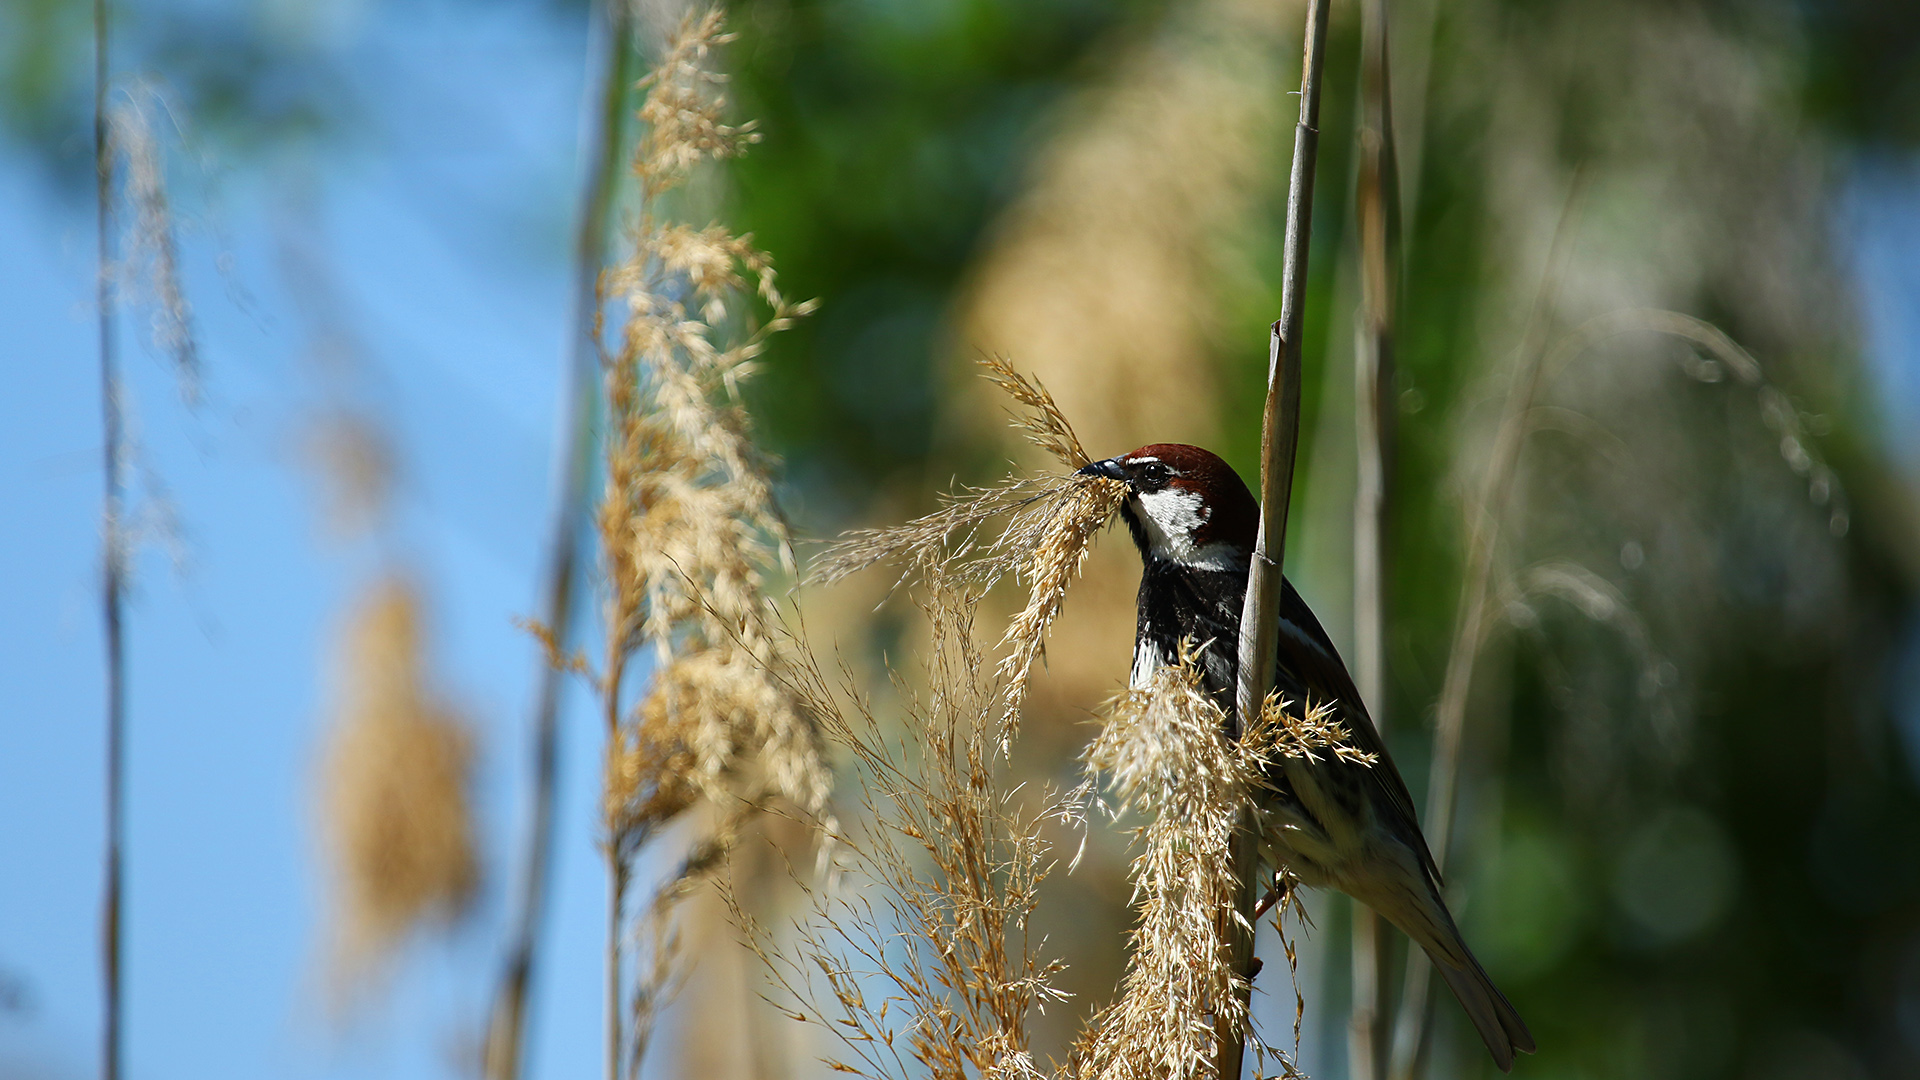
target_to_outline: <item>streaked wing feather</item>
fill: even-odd
[[[1308,705],[1331,701],[1339,707],[1339,720],[1348,727],[1353,746],[1378,758],[1367,774],[1395,810],[1403,815],[1410,834],[1419,839],[1420,858],[1439,881],[1439,876],[1419,826],[1419,817],[1409,791],[1371,719],[1367,709],[1342,660],[1319,622],[1290,581],[1283,581],[1281,608],[1282,638],[1279,644],[1279,665],[1303,686],[1310,699]],[[1289,641],[1289,630],[1297,636]]]

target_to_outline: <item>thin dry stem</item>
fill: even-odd
[[[113,190],[115,171],[107,97],[109,85],[109,26],[106,0],[94,0],[91,14],[94,55],[93,118],[96,212],[96,311],[103,439],[102,546],[102,605],[105,663],[105,826],[101,939],[102,999],[101,1062],[103,1080],[119,1080],[123,1066],[122,1009],[124,990],[122,975],[124,799],[126,702],[123,610],[125,565],[123,527],[125,441],[117,349],[112,266],[115,252]]]
[[[566,655],[579,588],[578,553],[591,497],[593,442],[592,406],[599,369],[595,324],[600,307],[597,283],[605,260],[609,221],[619,173],[619,152],[631,50],[630,5],[623,0],[599,0],[594,5],[596,34],[589,35],[589,57],[599,54],[595,82],[587,91],[590,140],[574,250],[572,330],[564,368],[564,413],[559,428],[558,492],[543,572],[544,625],[551,631],[541,639],[549,662],[541,669],[533,717],[532,794],[513,925],[487,1031],[482,1071],[489,1080],[517,1080],[523,1067],[523,1035],[551,882],[557,814],[560,713]]]
[[[832,827],[836,865],[825,889],[800,881],[813,903],[812,917],[797,925],[785,949],[734,900],[733,911],[764,959],[789,1017],[821,1025],[839,1040],[844,1053],[828,1062],[833,1069],[876,1078],[928,1075],[939,1080],[1040,1076],[1031,1056],[1026,1020],[1032,1010],[1063,998],[1050,983],[1062,962],[1042,958],[1028,931],[1041,883],[1056,861],[1041,829],[1047,820],[1076,818],[1080,802],[1075,796],[1048,795],[1039,812],[1023,811],[997,782],[995,754],[1008,686],[983,659],[973,629],[975,599],[943,585],[925,605],[932,627],[925,696],[907,690],[905,739],[895,742],[844,671],[837,687],[811,659],[794,669],[794,693],[821,722],[828,738],[853,756],[866,815],[847,830]],[[879,888],[840,888],[838,880],[856,873]]]
[[[1529,317],[1527,332],[1504,401],[1501,421],[1476,505],[1472,508],[1466,570],[1435,721],[1434,746],[1425,819],[1426,833],[1436,868],[1444,868],[1450,843],[1467,696],[1480,644],[1496,551],[1499,516],[1509,493],[1526,423],[1541,384],[1556,295],[1568,259],[1585,177],[1579,176],[1570,190],[1550,249],[1547,270]],[[1411,1080],[1426,1034],[1431,968],[1423,953],[1410,949],[1405,969],[1388,1072],[1389,1080]]]
[[[1398,209],[1387,7],[1385,0],[1362,0],[1359,156],[1355,198],[1363,302],[1356,314],[1355,363],[1355,421],[1357,480],[1353,514],[1354,630],[1354,684],[1383,738],[1389,719],[1384,699],[1385,621],[1385,537],[1393,435],[1394,327],[1397,258],[1394,210]],[[1351,1005],[1349,1021],[1349,1080],[1379,1080],[1384,1074],[1381,1033],[1384,1028],[1385,936],[1383,919],[1357,902],[1352,905]]]

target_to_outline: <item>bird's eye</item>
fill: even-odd
[[[1152,491],[1164,488],[1171,478],[1171,471],[1164,463],[1153,461],[1144,464],[1137,473],[1138,486],[1144,490]]]

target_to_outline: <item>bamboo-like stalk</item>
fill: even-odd
[[[1492,454],[1471,519],[1465,580],[1437,711],[1425,830],[1436,869],[1443,869],[1449,848],[1465,722],[1465,708],[1473,668],[1483,637],[1500,513],[1509,494],[1529,415],[1540,385],[1558,282],[1563,278],[1585,177],[1577,175],[1556,228],[1541,286],[1533,307],[1506,397]],[[1409,950],[1388,1072],[1389,1080],[1412,1080],[1426,1035],[1431,968],[1421,950]]]
[[[1394,314],[1397,168],[1392,122],[1386,0],[1361,0],[1362,42],[1356,197],[1362,292],[1355,341],[1357,486],[1354,514],[1354,580],[1355,674],[1358,689],[1383,739],[1387,728],[1384,694],[1384,632],[1383,537],[1387,508],[1387,469],[1392,457],[1393,318]],[[1383,920],[1372,910],[1356,902],[1352,906],[1352,1002],[1349,1020],[1349,1076],[1355,1080],[1377,1080],[1381,1075],[1385,941]]]
[[[1271,327],[1268,388],[1263,413],[1261,449],[1261,517],[1240,629],[1236,704],[1242,730],[1250,730],[1274,681],[1277,622],[1288,510],[1298,443],[1301,384],[1300,363],[1318,135],[1321,76],[1325,47],[1328,0],[1312,0],[1308,7],[1304,32],[1300,114],[1296,125],[1288,200],[1281,318]],[[1232,970],[1250,976],[1253,926],[1250,916],[1258,899],[1258,846],[1249,813],[1244,815],[1232,849],[1241,895],[1232,916]],[[1216,1075],[1222,1080],[1238,1080],[1244,1060],[1245,1025],[1220,1024]],[[1250,999],[1250,978],[1238,990]]]
[[[584,110],[587,147],[580,217],[575,240],[573,333],[568,350],[559,427],[558,492],[549,541],[542,616],[556,654],[566,654],[578,577],[576,569],[591,480],[592,426],[590,420],[599,366],[599,345],[594,330],[599,307],[597,283],[604,260],[607,229],[617,174],[628,77],[630,6],[622,1],[596,3],[595,23],[603,28],[604,41],[589,41],[589,55],[603,49],[598,85],[589,90]],[[559,709],[566,674],[557,656],[543,655],[534,715],[534,779],[516,922],[489,1024],[483,1067],[488,1080],[516,1080],[522,1070],[526,1015],[551,875],[559,748]]]
[[[105,1080],[119,1080],[122,1064],[122,910],[123,888],[125,677],[123,614],[124,580],[122,524],[124,435],[114,334],[113,241],[113,202],[114,166],[107,107],[109,85],[108,14],[106,0],[94,0],[94,137],[97,215],[97,312],[103,430],[103,608],[106,660],[106,837],[102,921],[103,1015],[101,1072]]]

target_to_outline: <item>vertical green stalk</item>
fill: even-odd
[[[1355,410],[1358,480],[1354,510],[1354,579],[1355,672],[1358,690],[1383,738],[1387,727],[1384,687],[1384,535],[1387,510],[1388,465],[1392,458],[1393,319],[1397,261],[1395,220],[1397,176],[1391,112],[1391,90],[1386,0],[1362,0],[1361,102],[1355,205],[1360,245],[1362,304],[1357,318],[1355,352]],[[1354,1080],[1378,1080],[1381,1076],[1385,926],[1378,914],[1356,901],[1352,906],[1352,1002],[1349,1026],[1349,1076]]]
[[[1444,868],[1449,849],[1464,733],[1466,701],[1474,667],[1484,635],[1500,515],[1510,493],[1520,451],[1543,376],[1544,360],[1558,286],[1565,273],[1586,179],[1577,172],[1554,234],[1545,271],[1512,376],[1479,497],[1470,514],[1466,572],[1436,717],[1425,829],[1436,870]],[[1411,1080],[1418,1064],[1427,1030],[1431,967],[1422,951],[1410,948],[1393,1041],[1389,1080]]]
[[[1322,81],[1328,1],[1314,0],[1308,8],[1303,39],[1303,68],[1288,199],[1281,318],[1271,327],[1268,389],[1264,408],[1261,447],[1261,517],[1240,628],[1236,703],[1242,730],[1250,729],[1274,683],[1278,614],[1285,535],[1298,440],[1301,389],[1300,364]],[[1243,1064],[1254,925],[1250,916],[1259,898],[1258,841],[1248,812],[1234,838],[1233,857],[1241,894],[1229,926],[1232,970],[1247,979],[1240,988],[1242,1021],[1235,1026],[1222,1020],[1216,1027],[1217,1073],[1220,1080],[1238,1080]]]

